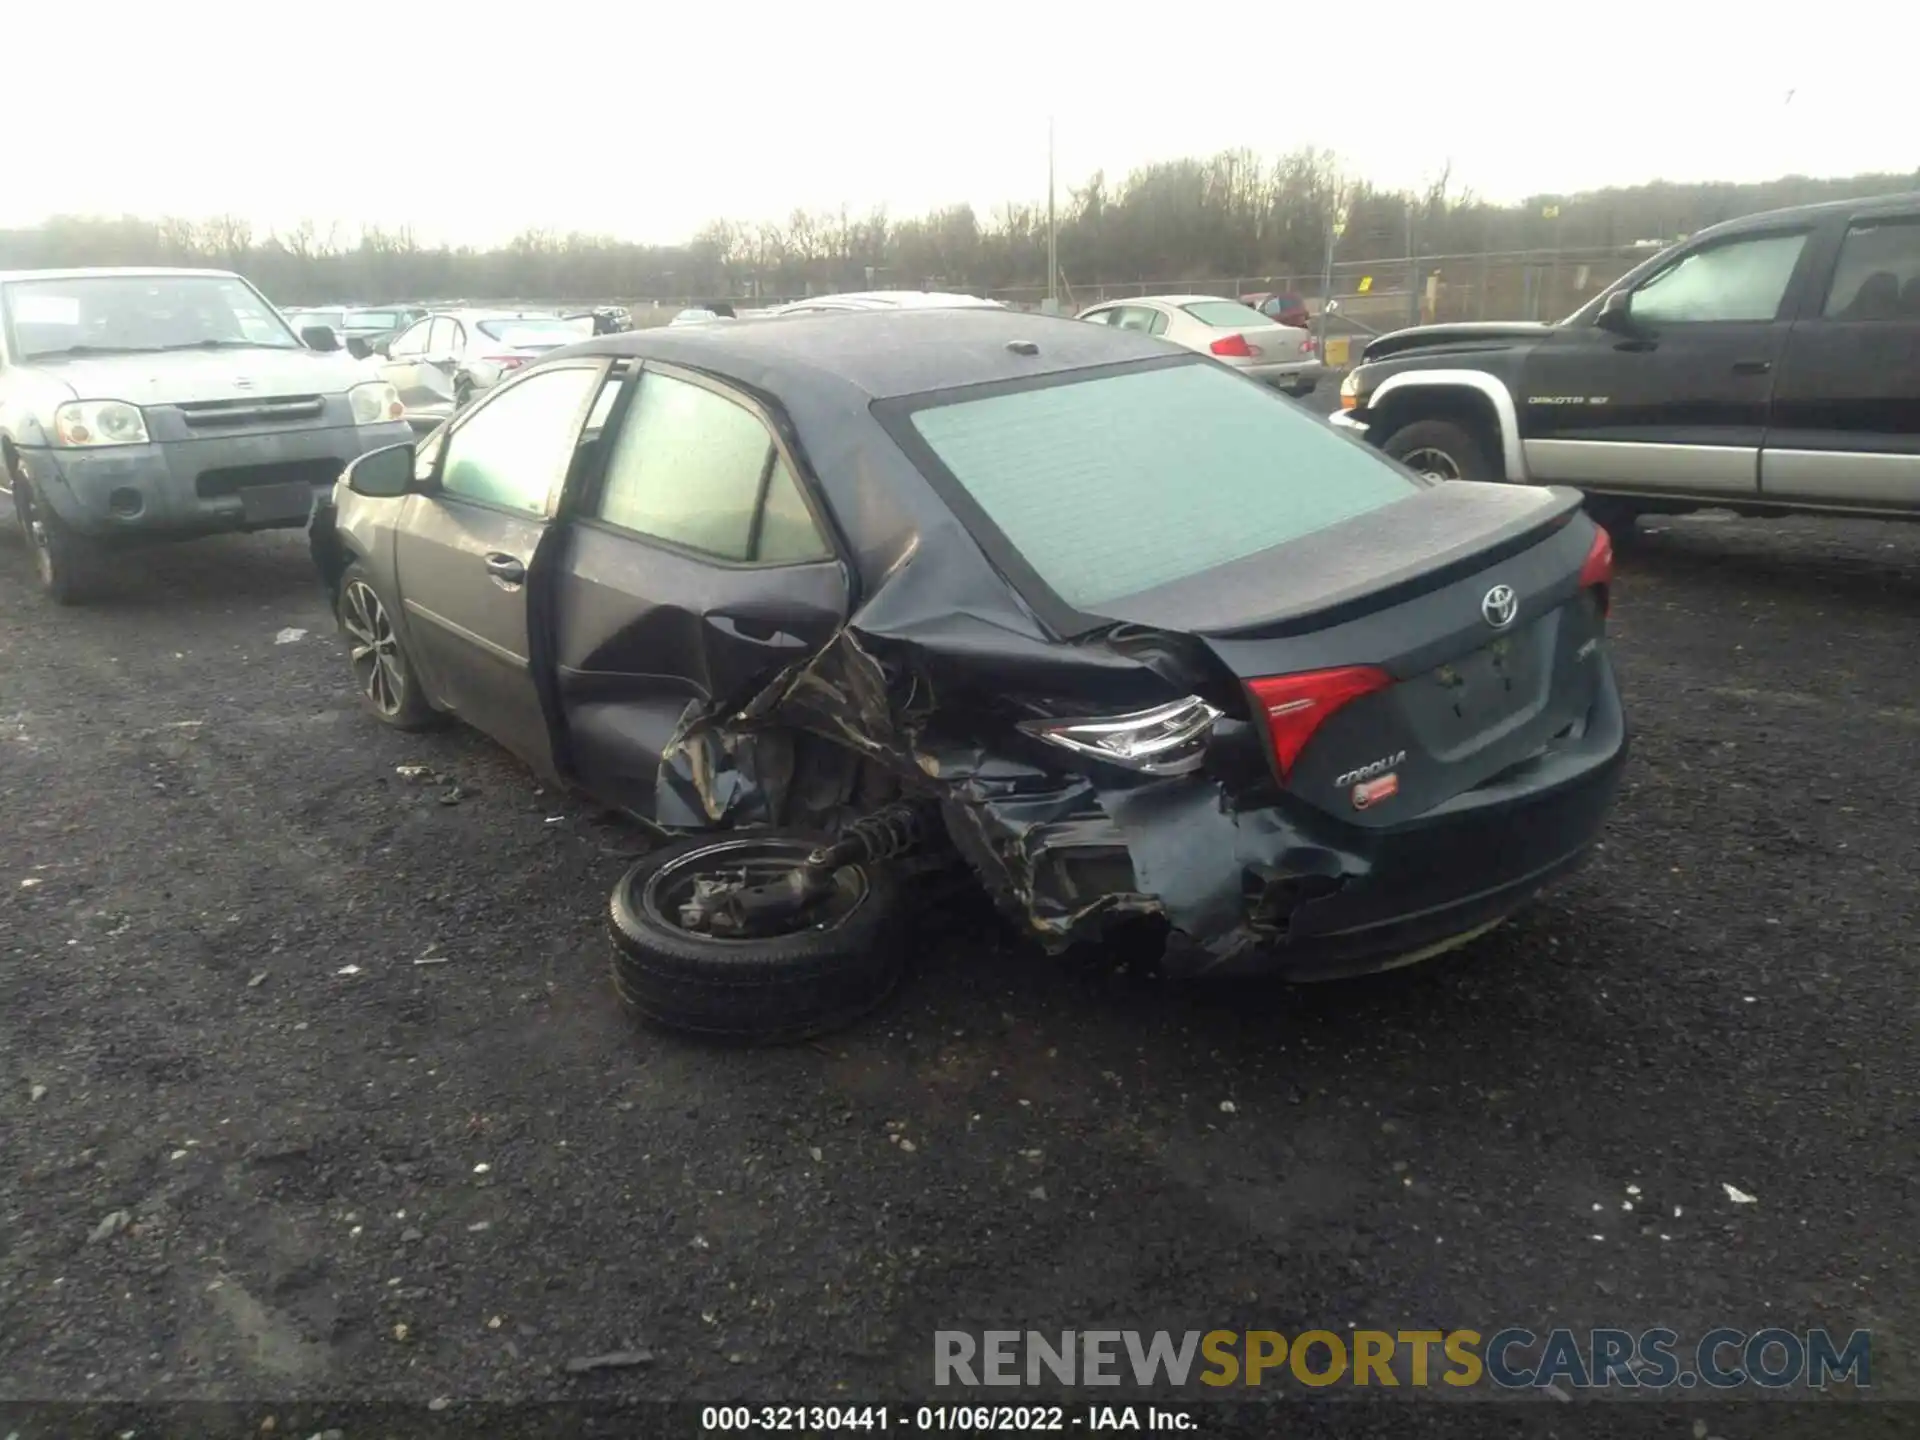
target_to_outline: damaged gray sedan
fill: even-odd
[[[347,636],[355,682],[373,715],[403,729],[457,715],[553,777],[666,833],[612,897],[617,979],[626,1000],[655,1021],[716,1036],[787,1039],[846,1022],[885,995],[902,967],[903,869],[938,862],[967,866],[1026,932],[1056,951],[1143,916],[1164,925],[1169,972],[1323,977],[1394,966],[1448,949],[1490,928],[1581,857],[1601,830],[1626,752],[1626,729],[1605,643],[1612,548],[1568,490],[1425,481],[1211,359],[1132,333],[999,309],[809,316],[774,325],[663,328],[599,338],[539,361],[421,442],[363,456],[314,520],[313,548]]]

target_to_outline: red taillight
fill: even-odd
[[[1250,358],[1254,352],[1243,335],[1233,334],[1214,341],[1210,346],[1211,353],[1218,356],[1240,358]]]
[[[526,363],[526,357],[517,355],[501,356],[487,357],[487,363],[495,364],[504,370],[511,370],[519,368]]]
[[[1311,355],[1316,353],[1317,343],[1314,338],[1308,337],[1301,342],[1300,349],[1302,353]]]
[[[1610,535],[1605,528],[1596,525],[1596,534],[1580,572],[1579,583],[1581,588],[1597,588],[1602,617],[1610,615],[1610,592],[1614,574],[1614,551]]]
[[[1284,782],[1296,760],[1319,727],[1337,710],[1353,700],[1392,685],[1392,677],[1377,667],[1355,666],[1255,679],[1246,685],[1266,724],[1279,777]]]

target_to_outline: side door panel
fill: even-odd
[[[646,818],[659,818],[656,791],[660,760],[690,707],[744,702],[783,668],[803,660],[830,640],[844,622],[849,598],[845,572],[838,561],[767,569],[719,567],[591,521],[573,524],[556,556],[554,648],[572,766],[584,785],[609,803]]]
[[[557,708],[564,719],[568,768],[581,785],[608,803],[661,824],[697,827],[727,805],[728,777],[701,775],[699,786],[711,799],[704,815],[672,799],[662,807],[661,764],[688,714],[740,705],[829,642],[840,630],[851,607],[850,571],[836,551],[826,513],[757,404],[715,382],[661,365],[627,377],[590,463],[577,472],[564,506],[569,521],[556,532],[549,621]],[[684,399],[692,390],[703,410],[651,403],[669,395],[669,386]],[[727,533],[741,539],[728,559]]]
[[[1920,216],[1854,223],[1841,242],[1831,284],[1790,329],[1761,461],[1761,490],[1766,498],[1895,511],[1920,511]]]
[[[607,367],[596,361],[532,372],[470,412],[439,437],[435,475],[427,492],[412,495],[395,538],[394,564],[411,654],[433,699],[546,774],[556,772],[551,722],[533,671],[528,593],[550,563],[541,546],[588,409]]]
[[[1614,490],[1738,496],[1758,493],[1759,461],[1775,377],[1789,325],[1783,318],[1805,267],[1806,235],[1743,236],[1706,249],[1730,252],[1742,245],[1798,248],[1772,253],[1789,268],[1770,295],[1766,318],[1660,320],[1626,336],[1590,323],[1569,327],[1536,348],[1523,367],[1519,403],[1522,440],[1529,473],[1534,479]],[[1655,286],[1692,255],[1644,284]]]

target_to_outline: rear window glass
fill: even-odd
[[[358,329],[376,329],[387,331],[399,328],[405,318],[401,312],[391,311],[355,311],[347,313],[345,320],[346,326]]]
[[[1197,302],[1182,306],[1187,314],[1208,326],[1237,329],[1258,326],[1270,326],[1275,323],[1270,317],[1251,307],[1238,302],[1225,300],[1214,302]]]
[[[1051,590],[1071,606],[1083,609],[1188,577],[1318,531],[1413,494],[1420,484],[1268,389],[1210,364],[1195,363],[1106,376],[918,409],[910,417],[921,438]]]

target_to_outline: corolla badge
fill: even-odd
[[[1483,617],[1488,625],[1495,630],[1503,629],[1510,625],[1516,617],[1518,608],[1517,596],[1510,585],[1500,584],[1489,590],[1483,598],[1481,608]]]

